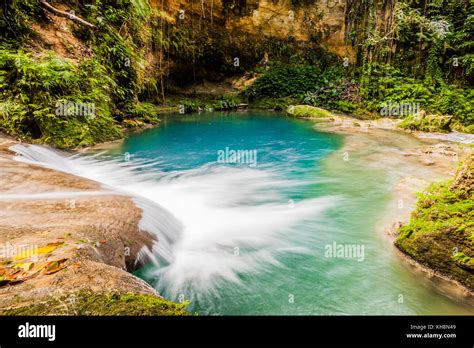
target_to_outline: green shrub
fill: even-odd
[[[13,135],[30,141],[43,142],[62,148],[67,148],[92,145],[96,143],[117,138],[120,134],[111,115],[111,91],[116,85],[107,75],[103,66],[93,59],[85,61],[81,66],[77,67],[66,59],[60,58],[51,53],[39,58],[33,58],[30,54],[20,51],[12,51],[5,49],[0,49],[0,86],[1,90],[0,115],[0,128]],[[75,105],[90,105],[94,107],[94,114],[69,114],[63,110],[58,114],[58,107],[68,103],[75,103]]]
[[[240,98],[238,96],[232,95],[223,95],[223,96],[217,99],[210,102],[211,103],[206,103],[205,107],[208,111],[210,109],[219,110],[227,110],[236,108],[241,102]]]
[[[125,112],[127,117],[142,121],[151,124],[155,124],[159,123],[158,113],[158,109],[156,105],[148,102],[139,102],[131,108]]]
[[[270,110],[286,110],[289,105],[297,104],[297,99],[290,97],[282,97],[278,98],[266,97],[262,97],[251,101],[249,104],[250,108]]]
[[[302,99],[309,93],[313,93],[325,86],[331,86],[341,79],[341,71],[337,69],[330,69],[324,70],[308,65],[294,65],[274,64],[260,76],[256,80],[243,94],[251,100],[263,97],[271,97],[275,98],[288,97],[292,97]]]
[[[395,76],[373,76],[363,81],[361,91],[362,97],[362,101],[368,110],[375,112],[380,112],[384,106],[390,103],[407,104],[413,104],[418,103],[421,109],[433,114],[454,116],[456,121],[465,127],[474,124],[474,90],[451,85],[444,85],[440,86],[428,85],[422,81],[400,76],[395,73]]]
[[[449,115],[454,115],[460,123],[466,126],[470,126],[474,125],[474,89],[464,89],[448,86],[442,88],[437,95],[433,97],[432,103],[429,109],[431,111]]]
[[[53,296],[42,298],[40,302],[31,304],[28,306],[20,306],[13,308],[5,308],[0,309],[0,315],[12,315],[19,316],[28,315],[32,316],[47,315],[61,315],[73,313],[80,316],[187,316],[191,314],[185,309],[190,303],[186,301],[179,304],[167,300],[154,295],[135,293],[127,293],[123,294],[115,292],[95,293],[88,291],[81,291],[64,296]],[[71,303],[65,308],[64,304],[69,300],[73,294],[75,301]]]
[[[46,17],[38,1],[34,0],[9,0],[9,1],[0,1],[0,38],[2,42],[8,42],[15,46],[21,45],[31,32],[31,30],[28,21],[31,18],[42,21],[46,20]]]
[[[241,103],[241,99],[237,96],[233,95],[222,95],[224,96],[214,99],[183,99],[178,102],[180,108],[184,108],[184,112],[188,113],[200,111],[210,111],[217,110],[215,111],[224,110],[230,110],[234,109]]]

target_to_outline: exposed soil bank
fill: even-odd
[[[9,147],[16,143],[12,140],[0,137],[0,247],[0,314],[79,314],[95,315],[116,314],[185,314],[183,307],[162,299],[156,291],[145,282],[129,273],[137,267],[139,252],[144,248],[150,248],[156,241],[155,237],[138,227],[142,212],[130,198],[105,189],[93,181],[38,166],[15,161]]]

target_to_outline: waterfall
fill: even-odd
[[[204,295],[216,292],[221,282],[241,283],[240,275],[264,272],[269,266],[279,265],[278,255],[288,253],[306,253],[305,237],[300,235],[301,225],[321,213],[334,203],[334,197],[325,197],[289,202],[281,193],[292,186],[302,184],[282,179],[269,168],[260,169],[219,166],[209,164],[189,170],[167,171],[158,168],[154,162],[134,158],[128,161],[104,154],[88,155],[79,154],[67,156],[43,147],[16,145],[11,148],[17,155],[16,160],[40,165],[94,180],[102,184],[104,188],[133,197],[135,203],[143,212],[139,227],[157,236],[158,242],[153,248],[152,253],[156,259],[150,272],[155,281],[155,287],[166,296],[175,298],[186,291],[186,298],[192,297],[189,293]],[[150,253],[145,250],[140,253],[141,257],[150,257]]]

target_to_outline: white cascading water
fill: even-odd
[[[94,180],[120,193],[130,195],[143,212],[140,228],[156,235],[159,241],[153,249],[157,264],[153,271],[157,280],[156,287],[169,297],[174,298],[185,290],[190,298],[189,289],[194,293],[206,294],[215,292],[220,282],[240,283],[240,274],[261,272],[270,265],[277,265],[278,253],[305,252],[301,226],[308,220],[313,220],[335,202],[333,197],[303,200],[289,205],[288,200],[280,193],[291,186],[302,184],[279,178],[270,168],[248,168],[207,165],[195,169],[169,172],[158,170],[159,163],[134,159],[129,161],[97,155],[77,155],[66,157],[51,150],[38,146],[15,145],[11,149],[17,153],[17,160],[41,165]]]

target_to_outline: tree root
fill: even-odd
[[[47,1],[43,0],[39,0],[39,3],[47,10],[54,13],[55,14],[62,17],[68,18],[76,22],[91,28],[96,28],[96,26],[72,13],[65,12],[58,9],[49,4]]]

